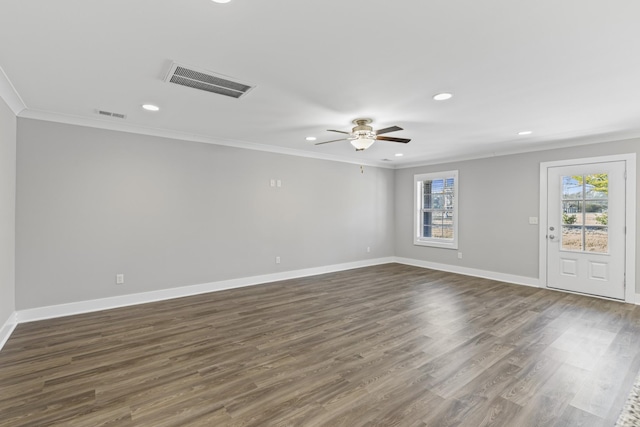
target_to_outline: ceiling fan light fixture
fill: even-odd
[[[368,148],[372,145],[375,140],[374,139],[363,136],[364,137],[359,137],[350,141],[352,145],[356,148],[356,151],[360,151],[364,150]]]

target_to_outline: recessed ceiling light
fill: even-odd
[[[142,108],[148,111],[159,111],[160,108],[158,106],[151,104],[146,104],[142,105]]]
[[[220,3],[228,3],[231,1],[229,0],[212,0],[213,2]]]
[[[403,153],[396,153],[395,156],[398,157],[402,157],[403,155]]]
[[[453,95],[450,93],[441,93],[434,95],[433,98],[435,100],[441,101],[442,100],[446,100],[450,99]]]
[[[520,131],[522,132],[518,132],[518,135],[523,136],[530,135],[534,132],[530,131]]]
[[[308,141],[314,141],[318,138],[311,136],[304,138]]]

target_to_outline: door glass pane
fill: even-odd
[[[561,242],[563,250],[576,251],[583,251],[582,232],[583,226],[571,226],[563,225],[562,230]]]
[[[562,176],[562,200],[579,200],[583,199],[583,183],[571,176]]]
[[[561,204],[562,226],[562,250],[608,253],[608,174],[587,174],[583,175],[562,176],[562,200]]]
[[[585,197],[587,199],[608,199],[608,174],[594,174],[590,175],[584,175],[585,189],[586,192]]]
[[[582,225],[583,219],[583,201],[564,201],[562,204],[563,213],[562,211],[562,223],[566,225]]]
[[[587,226],[604,226],[608,225],[608,201],[604,200],[605,201],[585,201],[585,220]]]
[[[587,227],[585,233],[585,250],[589,252],[608,253],[608,227]]]

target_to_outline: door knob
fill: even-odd
[[[549,239],[553,240],[555,237],[555,236],[551,234],[550,236],[549,234]]]

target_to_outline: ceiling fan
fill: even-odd
[[[377,140],[388,141],[402,143],[407,143],[411,141],[410,139],[379,136],[382,134],[403,130],[401,127],[393,126],[375,131],[369,125],[373,120],[366,118],[352,120],[356,126],[352,128],[352,132],[348,132],[336,130],[327,130],[330,131],[345,134],[350,136],[344,138],[316,143],[315,145],[319,145],[344,140],[349,140],[356,149],[356,151],[362,151],[370,147],[376,139]]]

